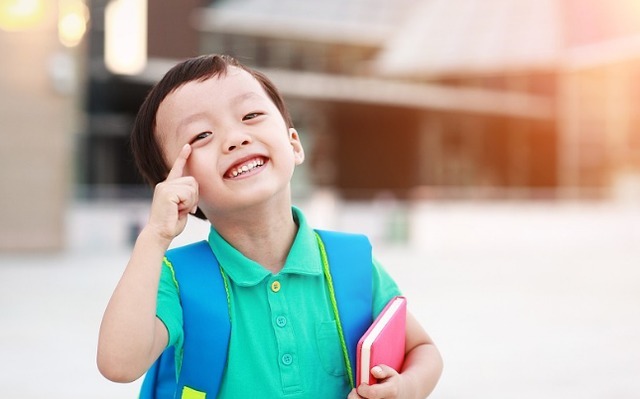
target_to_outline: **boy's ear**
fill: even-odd
[[[293,128],[289,128],[289,139],[293,149],[296,165],[302,164],[305,158],[304,151],[299,137],[297,131]]]

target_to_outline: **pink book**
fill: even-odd
[[[364,382],[370,385],[378,382],[370,373],[371,368],[381,364],[389,366],[400,372],[403,364],[405,353],[406,299],[400,295],[391,299],[359,341],[357,347],[357,367],[356,374],[357,386]]]

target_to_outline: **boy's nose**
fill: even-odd
[[[238,145],[231,145],[228,147],[228,151],[232,151],[236,149],[237,147],[249,144],[251,142],[248,140],[244,140]]]
[[[227,141],[224,147],[228,153],[229,152],[233,151],[240,147],[247,145],[251,143],[251,138],[248,134],[244,133],[232,133],[227,137]]]

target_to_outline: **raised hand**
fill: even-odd
[[[158,237],[165,240],[171,241],[184,230],[188,217],[189,212],[193,213],[197,209],[198,199],[198,185],[195,179],[191,176],[185,175],[185,167],[192,150],[190,145],[186,144],[181,150],[170,171],[165,181],[157,184],[154,191],[153,200],[151,207],[151,213],[147,227],[153,230]]]
[[[150,213],[149,221],[137,239],[129,262],[113,294],[105,311],[101,326],[98,350],[98,366],[103,375],[114,381],[123,382],[130,382],[140,377],[165,348],[168,342],[168,335],[165,325],[156,317],[158,288],[163,258],[168,247],[173,239],[185,229],[188,212],[196,209],[198,201],[198,185],[194,177],[185,175],[185,168],[191,152],[191,146],[185,145],[181,150],[170,171],[166,180],[156,185]]]

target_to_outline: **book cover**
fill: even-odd
[[[357,386],[364,382],[370,385],[378,382],[370,373],[371,368],[381,364],[385,364],[400,372],[404,360],[405,352],[406,301],[403,296],[397,296],[391,299],[359,341],[357,347],[357,365],[356,374]]]

